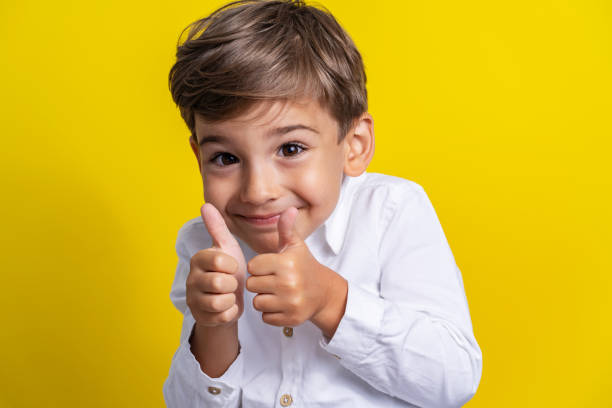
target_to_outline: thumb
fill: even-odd
[[[216,208],[211,203],[207,203],[202,206],[201,211],[202,218],[207,229],[213,241],[213,246],[225,250],[230,250],[235,248],[238,244],[236,240],[229,230],[222,216]]]
[[[302,240],[295,229],[295,222],[299,211],[294,207],[290,207],[281,214],[277,225],[279,236],[279,252],[282,252],[289,247],[300,243]]]

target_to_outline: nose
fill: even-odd
[[[262,163],[254,163],[245,169],[242,179],[242,183],[240,197],[242,201],[255,205],[260,205],[272,200],[279,198],[281,189],[277,179],[277,174],[273,168]]]

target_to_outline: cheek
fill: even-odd
[[[299,176],[299,183],[302,197],[308,201],[310,205],[319,207],[323,211],[331,211],[329,207],[334,208],[336,199],[338,194],[342,177],[342,169],[338,165],[334,157],[333,159],[322,160],[307,169],[303,169]]]
[[[214,205],[218,209],[222,211],[232,195],[233,194],[232,183],[225,180],[221,180],[217,177],[203,177],[203,185],[205,201]]]

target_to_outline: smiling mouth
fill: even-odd
[[[238,215],[239,218],[243,220],[252,225],[259,226],[267,226],[276,225],[280,217],[280,214],[271,214],[273,215],[259,216],[250,216]]]

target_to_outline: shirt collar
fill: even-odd
[[[338,255],[343,245],[348,224],[352,200],[350,198],[352,188],[355,183],[355,180],[361,178],[362,176],[355,178],[345,175],[342,181],[338,201],[334,210],[332,213],[324,223],[325,238],[327,243],[336,256]]]

